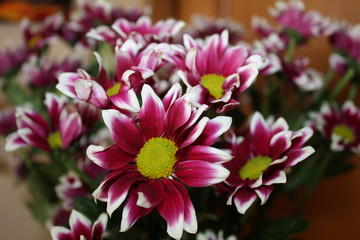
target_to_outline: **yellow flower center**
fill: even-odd
[[[53,149],[57,149],[61,148],[62,144],[62,140],[60,132],[61,131],[57,131],[53,133],[48,136],[47,140],[52,150]]]
[[[201,85],[209,91],[209,92],[214,98],[219,99],[223,96],[224,92],[224,90],[222,87],[223,84],[226,78],[223,76],[215,74],[208,74],[201,77]]]
[[[115,84],[106,91],[108,92],[106,92],[108,97],[110,98],[111,96],[115,95],[119,92],[121,85],[121,83],[117,83]]]
[[[273,160],[269,157],[265,156],[258,156],[247,161],[245,165],[240,169],[239,174],[240,178],[244,180],[247,179],[253,180],[259,178],[265,169],[266,170],[272,161]]]
[[[354,142],[355,140],[355,135],[353,131],[347,126],[343,125],[337,125],[332,129],[332,133],[335,134],[341,138],[346,144],[350,144]]]
[[[149,139],[141,149],[136,159],[139,172],[144,176],[153,179],[167,178],[172,174],[174,166],[177,160],[175,156],[178,149],[174,142],[168,139],[159,137]]]

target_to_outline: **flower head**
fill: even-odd
[[[273,190],[275,184],[285,183],[286,179],[285,170],[289,167],[291,167],[302,161],[314,152],[313,148],[309,146],[303,147],[303,145],[312,135],[312,130],[309,128],[304,128],[297,131],[290,131],[287,124],[283,118],[279,118],[273,123],[270,119],[267,123],[260,113],[256,112],[252,117],[250,123],[250,128],[247,134],[239,137],[232,135],[230,139],[231,147],[230,151],[235,158],[231,161],[222,164],[230,171],[229,177],[222,183],[217,185],[218,192],[228,192],[228,198],[227,204],[231,205],[233,201],[239,213],[245,213],[258,196],[261,200],[261,204],[264,204]]]
[[[300,0],[290,0],[288,3],[281,1],[276,2],[275,8],[271,8],[270,11],[271,15],[275,18],[277,22],[283,26],[284,28],[294,30],[301,34],[304,37],[317,37],[322,35],[326,35],[330,34],[332,28],[329,20],[322,17],[318,12],[312,11],[306,12],[303,2]]]
[[[51,227],[51,236],[53,240],[77,240],[81,239],[92,240],[101,240],[102,236],[106,229],[107,225],[108,217],[106,213],[102,213],[94,223],[92,224],[88,218],[84,215],[76,210],[72,210],[69,221],[70,229],[64,227],[56,226]]]
[[[261,59],[260,55],[251,55],[245,45],[229,46],[228,39],[228,32],[224,31],[221,35],[216,34],[207,39],[204,44],[197,42],[187,34],[184,38],[184,44],[186,49],[182,61],[178,59],[176,63],[180,68],[179,75],[187,87],[187,92],[192,102],[197,106],[204,104],[209,106],[216,105],[218,112],[223,112],[229,110],[236,105],[239,104],[236,99],[240,93],[249,87],[255,79],[258,74],[258,69]]]
[[[360,128],[359,124],[360,118],[360,109],[354,105],[354,103],[350,101],[345,102],[340,110],[336,105],[331,105],[328,103],[324,103],[321,108],[319,112],[312,112],[310,115],[310,120],[309,124],[325,138],[331,140],[331,146],[330,146],[333,151],[341,151],[347,149],[357,154],[360,154]]]
[[[28,145],[40,148],[46,151],[62,148],[63,149],[68,147],[74,140],[79,138],[81,134],[88,130],[91,125],[85,125],[84,123],[93,124],[98,117],[97,110],[88,105],[78,104],[74,106],[67,104],[67,101],[65,97],[59,97],[52,93],[46,93],[46,97],[44,102],[48,110],[50,121],[49,125],[42,115],[30,109],[24,107],[16,109],[16,119],[17,131],[8,136],[5,148],[9,151]],[[89,119],[83,121],[84,117],[89,117]]]
[[[186,189],[183,184],[194,187],[205,187],[222,181],[228,176],[228,172],[220,163],[230,160],[231,156],[211,146],[221,134],[225,132],[230,126],[231,118],[221,116],[211,119],[205,117],[199,118],[205,107],[196,110],[187,102],[185,97],[181,97],[181,86],[177,83],[168,92],[162,100],[156,95],[150,86],[144,85],[141,92],[142,105],[136,116],[129,117],[116,110],[103,110],[102,113],[104,121],[115,143],[107,148],[93,145],[88,146],[87,154],[90,159],[100,166],[111,171],[102,181],[100,185],[92,195],[97,199],[107,202],[107,211],[110,215],[125,201],[121,226],[121,231],[126,231],[141,217],[148,214],[155,208],[167,222],[167,232],[172,238],[180,239],[183,231],[195,233],[197,229],[197,223],[195,211]]]

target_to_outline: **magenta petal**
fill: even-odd
[[[177,99],[181,96],[182,92],[182,91],[181,87],[179,83],[175,83],[166,94],[163,99],[163,105],[165,110],[167,110],[174,102]]]
[[[60,130],[62,142],[62,146],[63,148],[67,148],[73,140],[74,140],[78,137],[79,137],[82,131],[82,123],[80,115],[76,112],[68,113],[67,111],[63,111],[61,114],[60,119]]]
[[[121,150],[118,146],[114,144],[106,148],[100,146],[90,145],[87,149],[87,155],[89,158],[91,160],[96,164],[101,167],[109,170],[120,169],[125,166],[130,162],[134,160],[134,156],[130,155],[127,153]]]
[[[47,107],[49,116],[51,120],[52,125],[54,129],[58,129],[59,127],[59,120],[61,112],[65,106],[67,102],[66,97],[64,96],[60,97],[54,93],[50,93],[48,91],[45,95],[45,99],[44,103],[46,106]]]
[[[138,196],[137,205],[141,207],[147,208],[151,208],[155,207],[159,204],[163,197],[164,191],[163,184],[159,181],[148,181],[150,182],[143,183],[139,185],[138,190]]]
[[[295,149],[288,152],[290,153],[287,153],[288,159],[286,162],[286,166],[293,166],[302,161],[308,157],[315,152],[314,148],[310,146],[306,146],[306,147],[299,149]]]
[[[213,147],[207,146],[195,145],[197,146],[191,146],[186,149],[186,155],[182,157],[184,158],[182,159],[189,160],[193,159],[206,161],[212,163],[223,163],[228,161],[232,159],[234,157],[229,154],[223,151]]]
[[[239,90],[241,92],[248,88],[254,81],[256,78],[259,72],[257,67],[255,63],[251,63],[247,65],[245,65],[239,68],[238,72],[240,76],[240,80],[241,84]]]
[[[194,207],[191,201],[188,193],[185,187],[181,184],[176,181],[171,182],[174,184],[181,194],[184,201],[185,210],[184,211],[184,230],[190,233],[196,233],[198,227],[196,215]]]
[[[68,229],[64,227],[57,226],[53,226],[55,227],[52,227],[50,232],[51,234],[52,240],[72,240],[71,233],[72,232]]]
[[[234,202],[237,209],[239,213],[244,214],[247,210],[252,204],[256,199],[257,196],[256,193],[252,192],[253,191],[246,189],[248,188],[242,188],[238,190],[234,196]]]
[[[189,103],[187,102],[182,98],[179,99],[177,99],[167,112],[166,117],[166,124],[167,124],[166,128],[168,132],[169,133],[165,135],[170,135],[176,131],[176,130],[187,122],[190,117],[191,113],[191,107]]]
[[[200,136],[195,142],[198,145],[211,145],[224,133],[229,129],[231,125],[232,119],[231,117],[223,116],[219,116],[208,121],[204,129],[202,134]]]
[[[22,140],[22,139],[17,132],[15,132],[7,136],[6,141],[5,150],[8,151],[13,151],[17,149],[27,145],[27,143]]]
[[[179,164],[176,167],[174,175],[182,182],[188,186],[197,187],[203,187],[218,183],[223,181],[229,176],[229,172],[227,169],[220,165],[215,164],[208,162],[197,160],[188,160],[177,163]]]
[[[269,153],[270,133],[270,132],[266,123],[262,115],[258,112],[256,112],[253,116],[251,120],[250,129],[252,135],[254,150],[258,152],[260,154],[258,155],[267,156]]]
[[[121,169],[120,171],[113,171],[106,175],[104,179],[103,179],[98,187],[92,194],[96,202],[97,199],[105,202],[108,201],[108,193],[109,189],[115,181],[116,182],[122,175],[124,170],[125,171],[129,168],[125,168],[125,170]]]
[[[81,213],[75,210],[72,210],[69,221],[70,226],[72,233],[72,237],[76,239],[82,235],[86,238],[84,239],[91,239],[91,227],[92,225],[90,221]]]
[[[68,72],[66,73],[61,73],[58,78],[59,79],[59,83],[56,86],[57,89],[65,95],[72,98],[77,98],[74,86],[76,80],[82,77],[77,73]]]
[[[165,179],[161,182],[164,184],[164,196],[161,202],[157,207],[157,209],[161,216],[166,220],[167,224],[167,233],[172,237],[176,239],[180,239],[182,235],[184,227],[184,199],[179,191],[174,185],[171,180]]]
[[[272,186],[262,186],[258,188],[254,189],[256,193],[259,197],[261,201],[261,205],[265,204],[265,203],[269,197],[273,190],[274,186],[275,185],[270,185]]]
[[[140,110],[140,106],[136,95],[133,89],[130,89],[130,90],[123,92],[121,92],[117,94],[110,97],[111,100],[114,105],[120,109],[127,110],[134,113],[138,113]]]
[[[120,148],[125,151],[132,154],[137,155],[139,151],[143,145],[144,140],[140,134],[139,130],[131,120],[126,116],[120,113],[119,111],[110,109],[111,110],[103,110],[102,115],[105,123],[108,128],[113,139]]]
[[[122,218],[120,231],[123,232],[127,231],[138,219],[146,215],[151,212],[153,208],[145,208],[141,207],[136,204],[138,196],[135,194],[131,194],[127,200],[122,213]]]
[[[163,104],[159,97],[155,93],[151,87],[147,85],[144,85],[141,93],[143,104],[140,111],[139,116],[139,120],[141,128],[148,140],[153,137],[159,136],[163,133],[164,129],[164,124],[165,112]]]
[[[128,173],[123,176],[113,183],[109,189],[108,194],[107,213],[111,216],[114,211],[122,204],[128,194],[128,192],[131,186],[135,183],[143,179],[143,177],[138,173]]]
[[[278,133],[273,136],[270,142],[270,152],[269,156],[270,156],[274,159],[275,159],[279,158],[281,154],[282,154],[287,150],[288,150],[291,145],[291,140],[290,140],[292,133],[289,131],[283,131]]]
[[[91,240],[101,240],[102,238],[103,233],[105,232],[108,220],[108,216],[106,213],[102,213],[98,218],[94,224],[93,223],[92,232],[92,236]]]
[[[34,146],[42,149],[46,151],[50,151],[50,147],[46,139],[43,138],[37,135],[29,129],[27,128],[21,128],[23,129],[18,129],[18,131],[17,132],[21,139],[28,145]]]

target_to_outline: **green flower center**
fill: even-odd
[[[265,169],[266,170],[272,161],[273,160],[269,157],[265,156],[258,156],[247,161],[245,165],[240,169],[239,174],[240,178],[244,180],[247,179],[253,180],[259,178]]]
[[[53,133],[48,136],[47,140],[52,150],[53,149],[57,149],[61,148],[62,144],[62,140],[60,132],[61,131],[57,131]]]
[[[109,98],[114,95],[115,95],[119,92],[121,85],[121,83],[117,83],[115,84],[106,91],[106,93]]]
[[[335,134],[341,138],[346,144],[350,144],[354,142],[355,140],[355,135],[353,131],[348,126],[342,125],[337,125],[332,129],[332,133]]]
[[[149,140],[144,144],[136,158],[137,162],[137,166],[140,173],[144,176],[153,179],[166,178],[170,176],[173,172],[173,168],[177,160],[175,156],[178,149],[174,142],[168,139],[160,137],[156,137]]]
[[[211,95],[217,99],[219,99],[222,97],[224,93],[224,88],[223,90],[222,86],[226,78],[223,76],[215,74],[208,74],[201,77],[201,85],[208,90]]]

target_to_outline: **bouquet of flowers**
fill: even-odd
[[[353,101],[357,96],[360,56],[359,25],[352,25],[327,18],[314,11],[306,11],[302,2],[296,1],[277,2],[270,12],[277,25],[272,25],[262,18],[254,18],[253,29],[260,37],[252,43],[243,41],[242,26],[229,20],[198,18],[196,23],[188,26],[182,21],[169,19],[153,23],[146,11],[136,9],[126,10],[102,1],[94,3],[79,1],[78,8],[67,15],[59,14],[51,15],[43,23],[35,25],[26,20],[22,21],[23,44],[0,51],[0,73],[2,77],[2,90],[13,107],[0,111],[0,131],[6,138],[6,151],[13,151],[18,179],[27,183],[32,199],[28,205],[34,217],[48,228],[53,239],[61,240],[70,239],[198,239],[287,239],[307,228],[308,224],[301,211],[319,181],[349,171],[352,167],[349,157],[360,153],[360,110]],[[333,48],[328,74],[311,68],[307,57],[298,55],[297,48],[304,48],[311,38],[326,37]],[[265,214],[271,203],[270,199],[280,195],[294,196],[301,200],[295,212],[289,218],[273,221],[266,219]],[[65,45],[71,53],[62,60],[54,60],[51,50],[60,44]]]

